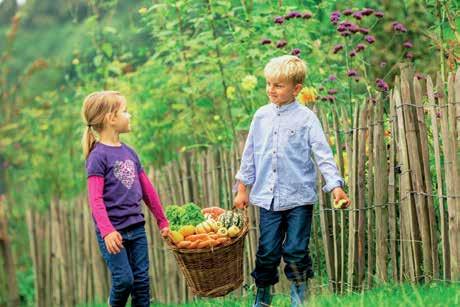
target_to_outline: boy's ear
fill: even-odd
[[[296,84],[294,88],[294,92],[295,96],[297,96],[303,87],[303,85],[299,83],[297,84]]]

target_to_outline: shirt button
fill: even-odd
[[[277,151],[273,150],[273,154],[276,154],[276,152]]]
[[[280,113],[276,114],[279,116],[280,116]]]
[[[273,169],[273,172],[276,173],[276,169]]]
[[[277,133],[275,130],[274,134],[276,135]]]
[[[271,191],[274,189],[270,188],[270,192]]]

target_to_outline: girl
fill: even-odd
[[[169,224],[166,218],[158,195],[144,171],[137,155],[134,150],[120,141],[119,135],[130,131],[130,115],[127,111],[125,98],[119,93],[114,91],[102,91],[93,93],[86,97],[83,105],[82,114],[87,126],[82,139],[83,150],[86,161],[89,201],[96,230],[97,239],[103,257],[111,273],[112,285],[109,298],[109,306],[124,306],[131,293],[132,306],[149,306],[150,292],[148,271],[149,267],[146,233],[144,227],[145,222],[140,203],[142,198],[155,217],[163,238],[169,234]],[[95,132],[100,138],[96,141]]]

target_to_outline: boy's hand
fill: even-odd
[[[123,247],[121,234],[117,231],[113,231],[104,237],[105,244],[108,251],[112,254],[116,254],[120,252]]]
[[[247,208],[249,200],[248,194],[247,192],[239,191],[234,199],[234,206],[239,209]]]
[[[160,230],[161,236],[164,238],[168,237],[169,233],[170,233],[169,228],[170,227],[164,227],[164,228]]]
[[[345,203],[339,207],[335,207],[338,208],[343,209],[348,208],[351,204],[351,202],[347,195],[343,190],[342,188],[338,187],[332,191],[332,193],[334,197],[334,203],[337,204],[340,202]]]

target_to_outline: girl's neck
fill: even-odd
[[[112,129],[104,129],[100,134],[100,143],[107,145],[114,146],[121,146],[121,143],[119,137],[119,133]]]

